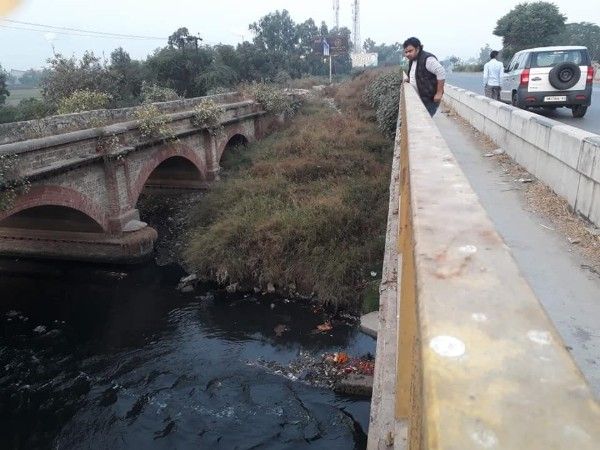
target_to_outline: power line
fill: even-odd
[[[29,22],[20,21],[9,19],[2,19],[3,21],[21,25],[25,25],[45,28],[44,30],[21,28],[28,30],[46,32],[50,30],[57,33],[64,34],[71,34],[64,32],[64,31],[83,33],[96,37],[108,37],[117,38],[136,39],[159,40],[166,40],[166,37],[147,36],[116,33],[88,30],[76,28],[62,27]],[[1,25],[7,28],[10,27],[6,25]],[[56,31],[54,30],[65,30],[63,31]]]
[[[49,32],[57,34],[70,36],[81,37],[91,37],[98,38],[115,39],[140,40],[136,38],[127,38],[112,36],[97,35],[69,32],[53,31],[22,27],[18,27],[9,25],[0,24],[0,27],[3,28],[15,30],[36,32],[39,33],[49,33]]]

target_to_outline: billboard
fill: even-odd
[[[313,51],[316,53],[324,54],[324,50],[328,48],[330,54],[334,56],[337,55],[348,53],[349,49],[349,41],[347,37],[342,35],[336,35],[338,36],[321,37],[321,36],[313,38]]]
[[[378,53],[351,53],[352,66],[353,68],[364,67],[374,67],[378,66]]]

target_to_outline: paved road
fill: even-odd
[[[566,108],[560,108],[551,112],[544,111],[543,109],[535,109],[534,112],[559,121],[566,124],[580,128],[600,135],[600,85],[594,85],[594,91],[592,100],[592,104],[584,118],[580,119],[576,119],[572,117],[571,110]],[[453,73],[448,75],[448,82],[453,85],[483,95],[482,73]]]
[[[496,228],[510,249],[523,276],[530,285],[564,340],[576,362],[591,385],[596,394],[600,399],[600,298],[600,277],[585,269],[586,262],[560,232],[552,231],[553,225],[542,217],[528,210],[521,191],[522,185],[503,173],[494,159],[481,157],[487,151],[468,129],[460,126],[446,115],[438,113],[435,118],[435,122]]]

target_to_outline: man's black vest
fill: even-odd
[[[437,59],[433,54],[420,50],[417,58],[416,81],[418,88],[419,95],[423,101],[428,103],[432,102],[437,90],[437,76],[426,69],[426,62],[427,58],[432,57]],[[410,77],[413,61],[410,61],[408,75]]]

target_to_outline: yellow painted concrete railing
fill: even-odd
[[[406,86],[401,99],[401,190],[398,247],[400,253],[398,346],[395,419],[408,422],[408,448],[413,449],[456,449],[567,450],[600,449],[600,406],[535,295],[520,273],[511,253],[498,234],[452,154],[412,87]]]

